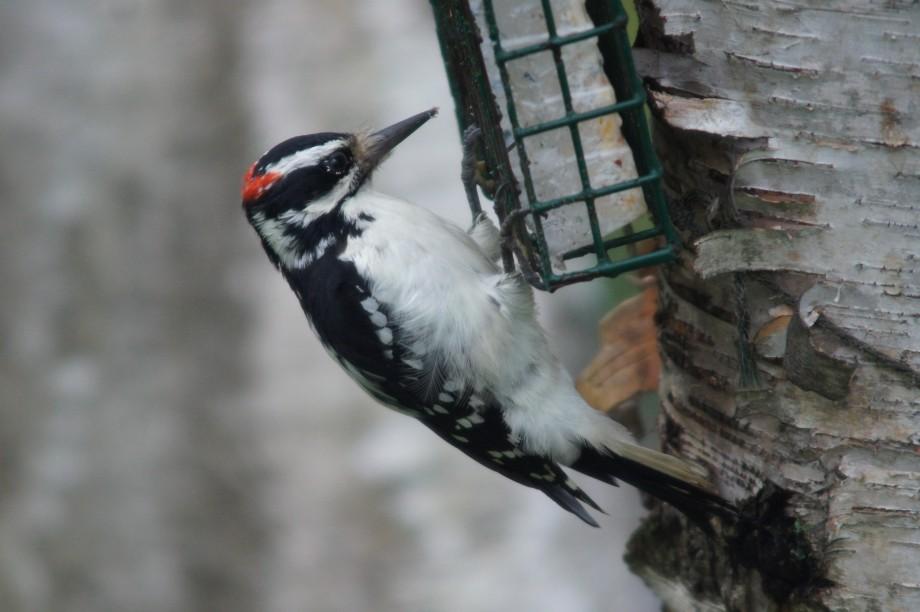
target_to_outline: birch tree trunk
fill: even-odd
[[[628,560],[673,610],[771,610],[775,609],[920,610],[920,172],[920,6],[916,1],[728,0],[643,0],[638,67],[649,83],[659,151],[665,166],[675,221],[686,244],[681,261],[662,272],[659,317],[663,368],[661,384],[663,444],[671,451],[710,466],[724,497],[740,502],[759,523],[759,529],[710,540],[662,508],[633,537]]]

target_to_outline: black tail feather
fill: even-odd
[[[544,487],[542,491],[561,507],[575,515],[588,525],[597,528],[599,525],[579,501],[583,501],[595,509],[602,512],[595,502],[581,490],[576,488],[574,493],[563,486],[559,485]]]
[[[713,515],[728,520],[736,520],[738,515],[737,510],[730,504],[711,492],[637,462],[626,459],[610,452],[599,451],[590,447],[585,447],[580,457],[571,467],[580,472],[605,482],[618,478],[663,501],[668,503],[685,514],[688,518],[705,529],[710,530],[709,520]]]
[[[607,513],[589,496],[581,489],[575,486],[572,490],[568,492],[572,493],[579,500],[587,504],[596,511],[606,515]]]

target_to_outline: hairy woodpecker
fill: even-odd
[[[368,184],[372,172],[395,146],[437,113],[433,108],[371,134],[323,133],[293,137],[268,150],[245,174],[242,190],[243,207],[268,256],[289,283],[324,347],[352,378],[380,403],[413,417],[474,460],[516,482],[540,490],[588,524],[598,525],[581,503],[601,511],[597,504],[564,473],[562,465],[615,485],[620,478],[678,507],[694,519],[732,511],[713,493],[702,468],[636,444],[624,427],[588,406],[574,389],[570,376],[554,357],[536,319],[532,291],[519,275],[502,273],[497,264],[501,242],[495,226],[481,215],[467,232],[418,206],[373,191]]]

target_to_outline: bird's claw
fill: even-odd
[[[461,165],[461,178],[471,212],[475,220],[482,211],[477,188],[477,165],[476,150],[481,133],[481,129],[475,124],[470,124],[463,132],[462,141],[463,155]]]
[[[500,233],[503,240],[507,240],[511,237],[514,224],[528,214],[528,209],[519,209],[513,211],[506,215],[501,224]]]
[[[481,130],[477,124],[474,123],[467,126],[463,133],[463,143],[464,149],[475,145],[481,135]]]

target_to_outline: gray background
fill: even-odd
[[[370,2],[169,0],[6,0],[0,3],[0,182],[3,215],[0,230],[0,607],[3,611],[388,610],[655,610],[658,604],[621,562],[624,541],[641,513],[635,491],[584,483],[611,516],[599,517],[603,530],[590,530],[542,496],[485,471],[408,419],[375,406],[327,359],[281,278],[271,269],[239,208],[238,186],[243,169],[267,147],[294,133],[379,126],[437,104],[444,112],[403,145],[376,178],[377,189],[415,201],[466,225],[468,217],[458,177],[459,153],[456,131],[427,1]],[[612,304],[609,289],[596,282],[540,299],[555,348],[573,371],[584,365],[595,349],[595,321]]]

